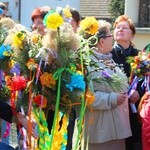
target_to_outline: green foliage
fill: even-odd
[[[111,13],[112,17],[112,21],[113,23],[115,19],[119,16],[124,14],[125,6],[125,0],[111,0],[111,2],[109,8],[109,12]]]

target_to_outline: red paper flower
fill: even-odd
[[[44,96],[39,94],[40,95],[37,95],[34,99],[34,104],[35,102],[37,106],[44,108],[47,106],[47,100]],[[42,105],[41,107],[41,103],[42,101]]]
[[[13,88],[13,89],[19,91],[20,90],[24,90],[26,87],[27,83],[27,79],[23,76],[14,76],[13,78],[12,76]]]

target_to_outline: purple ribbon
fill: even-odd
[[[127,92],[128,96],[128,98],[130,98],[132,94],[133,94],[137,87],[138,80],[139,79],[135,76],[133,81],[130,86]],[[130,106],[133,113],[137,113],[137,111],[136,107],[134,103],[130,102]]]
[[[138,79],[135,75],[135,77],[133,81],[129,87],[128,92],[127,90],[128,98],[130,98],[133,93],[136,89],[137,87]]]

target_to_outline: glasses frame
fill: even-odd
[[[111,35],[103,35],[98,37],[98,39],[104,38],[105,39],[111,37],[113,37],[113,34],[109,34]]]
[[[109,35],[104,36],[100,37],[105,39],[106,38],[113,37],[113,35],[111,34]]]

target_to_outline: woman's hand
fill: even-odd
[[[127,100],[127,94],[125,93],[121,93],[117,95],[117,101],[118,105],[122,105],[120,104],[124,103],[125,100]]]
[[[23,114],[19,112],[17,112],[16,116],[15,116],[17,120],[17,123],[21,124],[28,132],[28,121],[29,121],[27,117],[28,116],[26,116]],[[32,132],[31,130],[31,134],[34,138],[38,138],[38,134],[36,130],[36,123],[33,121],[31,121],[31,128]]]
[[[135,103],[138,101],[139,101],[140,97],[139,93],[136,91],[134,91],[130,98],[130,102]]]

